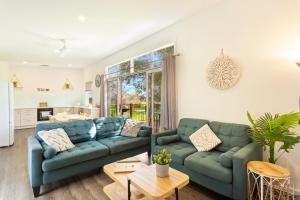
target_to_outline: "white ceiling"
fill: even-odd
[[[34,65],[47,64],[51,66],[62,67],[66,67],[69,63],[74,67],[83,67],[96,62],[109,55],[174,23],[186,17],[211,4],[217,0],[108,0],[0,0],[0,60],[3,60],[21,64],[23,61],[27,61],[29,65]],[[59,48],[63,45],[57,39],[66,38],[68,51],[65,57],[61,57],[53,51]],[[79,15],[83,15],[86,19],[83,23],[77,19]]]

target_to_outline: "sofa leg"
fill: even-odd
[[[40,192],[40,186],[36,187],[31,188],[33,189],[33,191],[34,197],[38,197]]]
[[[152,157],[151,156],[151,150],[149,151],[147,151],[148,158]]]
[[[149,164],[153,163],[150,161],[152,161],[151,150],[147,152],[148,158],[148,164]]]

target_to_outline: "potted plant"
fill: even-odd
[[[172,160],[171,158],[171,154],[166,151],[168,150],[164,149],[162,149],[155,155],[154,156],[154,160],[156,167],[156,175],[159,177],[165,177],[169,176],[169,164],[170,164]]]
[[[255,120],[252,117],[248,111],[247,113],[248,118],[252,126],[250,132],[250,137],[262,146],[265,151],[268,146],[269,154],[269,162],[275,164],[278,160],[285,152],[289,152],[290,149],[293,149],[294,145],[300,142],[300,136],[295,134],[291,129],[297,127],[299,123],[300,119],[300,112],[293,112],[281,115],[276,113],[273,117],[271,113],[266,113],[262,116]],[[279,154],[275,159],[275,145],[277,142],[280,143],[279,149],[278,150]]]

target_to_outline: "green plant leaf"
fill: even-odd
[[[249,130],[250,137],[259,144],[265,148],[267,146],[274,146],[277,141],[282,143],[278,151],[287,152],[291,149],[293,149],[296,144],[300,142],[300,137],[294,133],[289,130],[298,126],[300,119],[300,112],[292,112],[285,114],[281,115],[276,113],[273,117],[271,113],[266,113],[258,118],[259,119],[254,120],[249,112],[247,112],[247,116],[252,126]],[[269,149],[270,153],[269,157],[274,158],[274,152]],[[277,158],[272,160],[277,161],[282,154]]]

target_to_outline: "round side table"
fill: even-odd
[[[247,163],[248,187],[248,200],[252,200],[256,199],[263,200],[270,200],[294,199],[293,191],[290,190],[290,174],[288,169],[282,167],[271,163],[259,161],[251,161]]]

